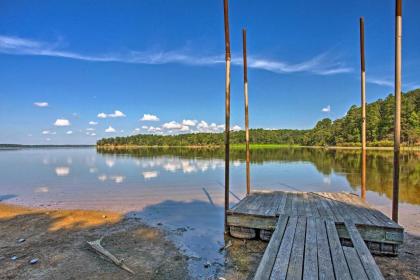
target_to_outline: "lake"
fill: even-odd
[[[224,244],[223,227],[224,177],[224,149],[151,148],[111,151],[88,148],[50,148],[34,149],[0,150],[0,201],[34,207],[107,210],[122,212],[129,216],[143,219],[147,224],[162,228],[173,233],[170,238],[175,241],[183,252],[200,261],[191,264],[191,269],[197,269],[206,261],[223,264],[223,256],[218,249]],[[303,148],[266,148],[251,150],[251,190],[324,191],[342,191],[360,194],[360,182],[361,156],[358,150],[334,150]],[[400,221],[409,231],[419,232],[420,200],[420,152],[405,152],[401,154]],[[391,151],[369,151],[367,153],[367,202],[389,215],[391,207],[393,155]],[[231,153],[231,206],[245,196],[245,150],[235,149]]]

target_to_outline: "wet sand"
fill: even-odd
[[[158,230],[146,226],[138,219],[124,219],[120,214],[100,211],[64,210],[37,210],[0,203],[0,279],[188,279],[187,260],[172,243],[166,240],[164,234]],[[117,257],[125,262],[136,274],[132,276],[98,255],[90,249],[86,242],[102,238],[102,245]],[[35,258],[40,259],[36,264],[30,265],[29,261]],[[25,238],[24,242],[18,243],[20,238]],[[17,260],[11,260],[15,255]]]
[[[202,269],[215,271],[212,276],[192,275],[188,270],[188,261],[195,261],[181,252],[168,236],[168,232],[144,224],[141,219],[128,218],[118,213],[113,212],[82,210],[61,210],[35,209],[0,203],[0,279],[192,279],[245,279],[251,280],[268,243],[255,240],[244,241],[225,236],[225,244],[233,244],[223,252],[225,259],[223,264],[210,263]],[[420,233],[409,231],[405,236],[405,244],[401,247],[399,256],[394,258],[374,256],[386,279],[419,279],[420,273],[418,262],[420,255]],[[125,263],[137,273],[132,276],[93,252],[85,242],[104,237],[102,245],[120,259],[124,259]],[[30,266],[29,261],[34,258],[39,258],[39,263]],[[18,243],[19,238],[25,238],[24,242]],[[14,256],[18,257],[16,261],[10,259]]]

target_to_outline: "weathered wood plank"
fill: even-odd
[[[283,236],[288,222],[288,217],[283,217],[282,215],[279,219],[275,230],[266,249],[258,267],[254,277],[255,280],[268,280],[272,271],[281,242],[283,240]]]
[[[291,253],[291,251],[294,239],[295,232],[297,224],[297,217],[290,217],[286,230],[283,237],[283,241],[281,243],[271,274],[270,279],[275,280],[282,280],[286,279],[287,271]]]
[[[317,243],[318,262],[319,266],[319,280],[325,280],[334,279],[334,272],[329,246],[328,238],[325,225],[325,221],[322,219],[316,219]]]
[[[351,277],[343,251],[339,238],[334,222],[330,220],[325,221],[327,232],[330,248],[333,264],[335,274],[336,278],[345,280],[346,279],[351,279]]]
[[[374,259],[362,238],[356,227],[352,222],[346,221],[345,223],[347,230],[349,234],[354,247],[358,255],[367,275],[369,279],[374,280],[380,280],[384,279]]]
[[[356,251],[353,247],[347,247],[343,246],[343,250],[352,278],[356,280],[368,280],[368,278],[364,269],[364,268],[361,263],[358,255]]]
[[[284,210],[286,206],[287,194],[288,193],[282,192],[282,196],[280,201],[276,210],[276,213],[277,215],[284,214]]]
[[[316,220],[312,217],[307,218],[305,246],[303,279],[308,280],[318,280],[318,260],[317,239],[317,235]]]
[[[304,256],[305,241],[306,227],[306,217],[302,216],[299,216],[295,233],[292,250],[289,262],[288,270],[286,279],[293,280],[302,279],[303,270]]]

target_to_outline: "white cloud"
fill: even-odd
[[[65,133],[68,135],[74,134],[73,133],[73,131],[70,130]]]
[[[47,107],[49,106],[48,102],[34,102],[33,105],[37,107]]]
[[[168,129],[175,129],[177,130],[182,128],[182,125],[178,123],[175,121],[170,121],[172,122],[164,123],[162,126],[163,128]]]
[[[150,127],[146,126],[142,126],[142,129],[148,129]]]
[[[208,128],[208,126],[207,122],[206,122],[202,120],[201,122],[200,120],[200,122],[197,126],[198,129],[204,129]]]
[[[150,126],[148,129],[149,132],[161,132],[162,130],[160,127],[156,127]]]
[[[24,55],[45,56],[99,62],[113,62],[143,64],[162,64],[175,63],[189,65],[208,65],[221,64],[225,63],[223,55],[201,56],[195,56],[183,51],[166,51],[158,52],[136,51],[128,51],[124,53],[120,53],[93,55],[86,55],[61,49],[60,44],[37,41],[24,38],[5,36],[0,36],[0,53],[16,55]],[[250,56],[248,59],[248,68],[260,69],[277,73],[286,73],[307,72],[319,75],[329,75],[352,72],[354,70],[348,67],[330,52],[324,52],[314,57],[302,62],[296,63],[290,63],[279,60],[263,58],[257,58]],[[232,65],[242,65],[242,55],[234,55],[232,58]]]
[[[114,118],[125,117],[127,116],[122,112],[118,110],[115,110],[114,113],[109,114],[108,117]]]
[[[157,115],[149,114],[144,114],[142,118],[141,117],[141,121],[158,121],[160,120],[159,117],[155,116]]]
[[[56,132],[48,130],[45,130],[41,132],[43,133],[41,134],[46,135],[55,135],[56,133]]]
[[[185,121],[185,118],[182,122],[182,125],[187,126],[195,126],[197,124],[197,120],[192,120],[186,119]]]
[[[126,115],[122,112],[118,110],[115,110],[113,113],[107,114],[103,112],[99,113],[97,116],[99,118],[105,119],[106,118],[115,118],[126,117]]]
[[[331,109],[330,105],[325,106],[327,107],[322,108],[322,112],[326,112],[327,113],[331,111]]]
[[[95,131],[95,128],[94,128],[88,127],[90,128],[86,128],[86,131]]]
[[[35,189],[35,193],[45,193],[49,192],[49,191],[48,187],[39,187]]]
[[[89,125],[97,125],[98,123],[99,122],[91,121],[90,120]]]
[[[51,138],[46,138],[45,140],[49,142],[50,140],[51,142]]]
[[[105,131],[105,132],[110,133],[114,133],[117,131],[111,126],[109,126]]]
[[[180,131],[185,132],[189,131],[190,129],[190,127],[185,125],[182,125],[181,129],[180,127]]]
[[[234,125],[232,128],[233,131],[237,131],[241,130],[241,127],[237,125]]]
[[[59,127],[70,126],[70,124],[69,120],[65,119],[57,119],[54,124],[54,125]]]

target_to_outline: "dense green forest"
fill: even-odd
[[[318,121],[314,128],[305,130],[280,129],[276,130],[250,129],[250,141],[254,144],[283,144],[313,146],[351,146],[360,144],[361,116],[361,108],[353,105],[344,117],[333,121],[328,118]],[[168,135],[159,135],[141,134],[132,136],[101,139],[97,142],[98,146],[110,145],[115,146],[119,145],[124,146],[200,146],[223,145],[224,139],[224,133],[192,133],[188,134]],[[369,146],[391,146],[393,138],[394,102],[394,97],[390,94],[385,100],[380,99],[367,105],[367,140]],[[402,128],[401,136],[403,145],[420,145],[420,88],[402,95],[402,114],[401,118]],[[232,131],[231,136],[231,144],[243,144],[245,140],[245,131]]]

